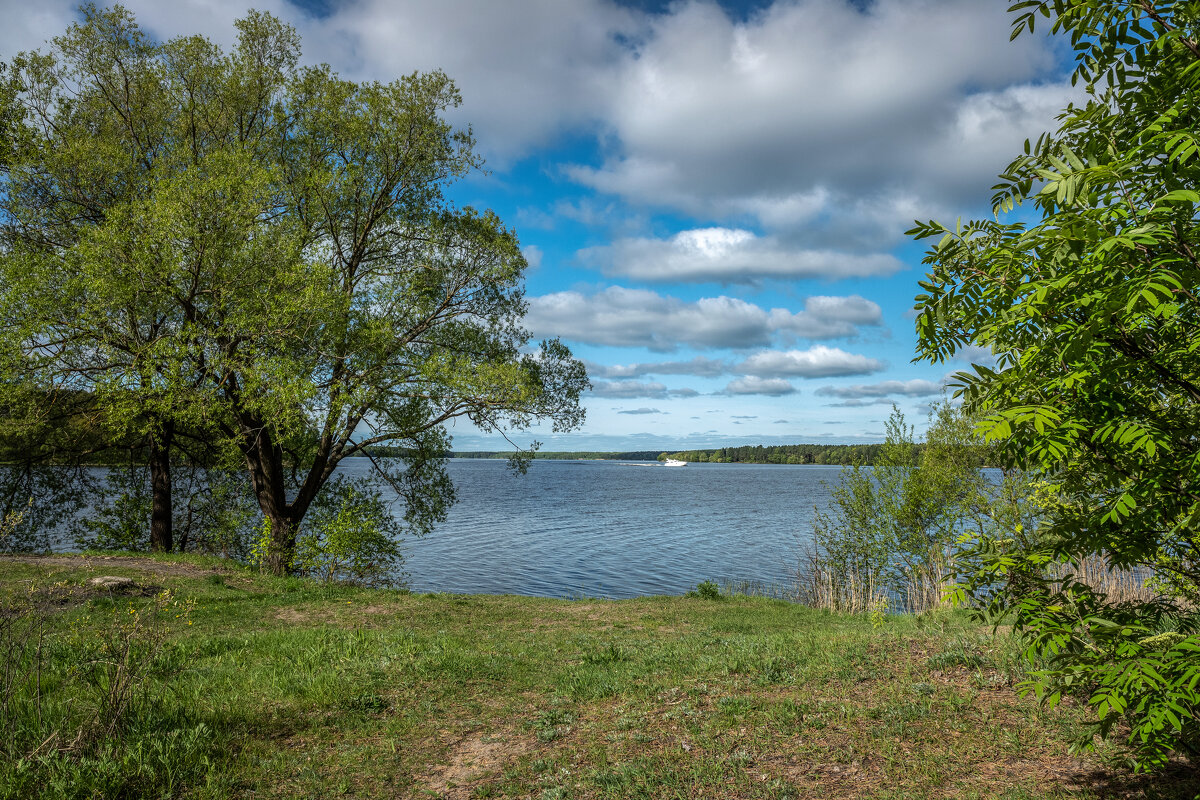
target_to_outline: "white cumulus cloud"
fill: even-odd
[[[601,397],[624,399],[641,398],[662,398],[667,396],[668,390],[664,384],[656,382],[642,382],[630,380],[615,381],[592,380],[591,394]]]
[[[697,356],[687,361],[636,363],[624,365],[605,365],[592,362],[584,362],[589,375],[598,378],[634,378],[652,374],[665,375],[690,375],[702,377],[716,377],[729,371],[728,362]]]
[[[902,269],[899,259],[887,254],[857,254],[826,250],[814,250],[788,245],[775,236],[759,236],[747,230],[717,227],[681,231],[666,239],[644,238],[622,238],[610,245],[584,249],[578,254],[582,262],[600,268],[605,274],[628,277],[646,281],[750,283],[765,279],[838,278],[885,276]]]
[[[792,377],[811,378],[858,375],[876,372],[885,368],[886,364],[880,360],[821,345],[817,345],[807,350],[763,351],[754,354],[733,368],[738,372],[762,378],[779,378]]]
[[[782,308],[766,309],[737,298],[722,296],[686,301],[647,290],[611,287],[589,295],[574,291],[559,292],[530,298],[526,324],[536,337],[557,336],[577,342],[615,346],[639,346],[662,352],[672,351],[683,345],[701,348],[744,348],[768,345],[778,333],[809,339],[830,339],[854,336],[860,327],[882,325],[882,315],[878,305],[859,296],[839,297],[818,296],[807,299],[805,309],[795,313]]]
[[[906,381],[893,380],[867,385],[856,385],[839,387],[825,386],[815,390],[817,395],[846,399],[881,398],[897,395],[912,397],[923,397],[939,394],[945,388],[943,384],[921,379],[914,379]]]
[[[753,376],[748,376],[733,380],[725,387],[724,393],[734,395],[748,395],[752,394],[774,396],[781,396],[795,393],[796,389],[787,380],[775,378],[764,378]]]

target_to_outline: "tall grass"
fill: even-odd
[[[952,585],[954,561],[952,555],[935,553],[912,565],[898,567],[891,586],[883,581],[877,570],[834,562],[823,556],[814,544],[802,550],[795,572],[796,602],[815,608],[832,612],[865,613],[878,610],[882,605],[893,611],[921,613],[947,605],[947,596]]]
[[[1146,604],[1155,600],[1159,593],[1152,583],[1153,572],[1148,569],[1131,569],[1115,567],[1107,556],[1102,554],[1093,554],[1068,564],[1055,564],[1050,571],[1050,578],[1063,579],[1069,576],[1098,592],[1105,594],[1110,602]]]
[[[830,612],[865,613],[888,599],[887,593],[878,581],[873,571],[853,568],[839,569],[819,555],[814,547],[803,550],[796,571],[796,601],[801,604]]]
[[[871,571],[851,568],[840,569],[821,557],[814,546],[803,551],[795,571],[795,602],[821,610],[859,614],[865,614],[885,604],[892,610],[919,614],[945,606],[955,582],[955,559],[953,554],[930,558],[913,568],[903,568],[902,590],[889,590]],[[1077,562],[1049,565],[1047,578],[1060,580],[1070,577],[1107,596],[1112,603],[1149,603],[1160,594],[1150,579],[1153,573],[1147,569],[1126,569],[1113,566],[1105,555],[1093,555]]]
[[[65,628],[50,617],[57,613],[56,595],[72,591],[68,586],[33,588],[24,598],[0,606],[0,731],[0,799],[172,796],[183,786],[201,784],[216,748],[213,729],[180,711],[180,705],[161,702],[183,660],[168,644],[174,628],[187,622],[188,609],[166,591],[147,601],[110,597],[95,604],[101,624]]]

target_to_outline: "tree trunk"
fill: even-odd
[[[170,552],[173,546],[172,503],[172,484],[170,468],[170,449],[173,436],[173,425],[165,424],[158,432],[151,434],[149,442],[149,463],[151,476],[152,501],[150,531],[150,543],[152,551],[161,552]]]
[[[293,570],[296,547],[296,535],[298,528],[298,524],[294,523],[284,508],[283,513],[269,515],[270,525],[270,536],[267,555],[264,565],[272,575],[281,576],[289,574]]]
[[[275,445],[268,429],[260,423],[247,417],[242,420],[243,452],[246,459],[253,488],[261,511],[270,524],[270,534],[262,567],[277,577],[285,575],[293,571],[297,536],[300,524],[309,504],[301,499],[288,504],[286,494],[286,472],[284,466],[282,449]]]

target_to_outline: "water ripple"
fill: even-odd
[[[463,459],[449,464],[461,498],[446,522],[425,538],[405,542],[406,568],[413,590],[568,597],[577,596],[630,597],[651,594],[680,594],[703,580],[720,577],[776,585],[789,584],[799,545],[811,536],[812,509],[829,505],[828,483],[836,482],[840,467],[694,464],[681,468],[589,461],[535,461],[525,476],[511,474],[502,461]],[[347,465],[349,472],[366,466]]]

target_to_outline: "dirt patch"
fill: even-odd
[[[62,583],[35,589],[27,594],[24,600],[10,605],[6,603],[0,607],[0,616],[9,617],[26,613],[30,610],[45,612],[63,611],[84,604],[90,599],[102,597],[146,598],[153,597],[163,591],[163,587],[151,584],[141,584],[131,581],[112,586],[88,585],[77,585]]]
[[[0,566],[7,562],[32,564],[51,568],[84,569],[95,572],[103,572],[114,567],[134,569],[158,576],[180,576],[201,577],[213,574],[226,574],[233,571],[219,568],[202,567],[183,563],[160,562],[150,558],[130,556],[56,555],[0,555]]]
[[[511,731],[489,733],[479,732],[468,734],[452,745],[447,753],[447,764],[432,766],[419,782],[423,790],[449,800],[467,800],[475,787],[501,772],[503,768],[530,750],[533,745],[532,741]]]
[[[369,605],[358,610],[358,613],[369,615],[390,615],[396,613],[396,608],[387,606],[375,605]]]
[[[274,618],[289,623],[297,623],[310,621],[310,616],[293,608],[281,608],[274,614]]]

